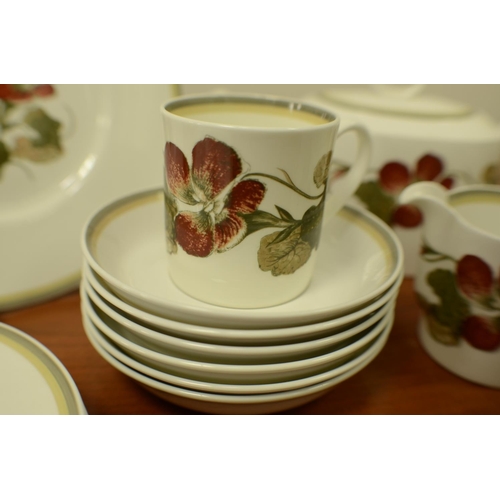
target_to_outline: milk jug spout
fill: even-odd
[[[439,220],[445,223],[449,223],[451,219],[455,219],[455,211],[448,203],[448,190],[440,184],[433,182],[419,182],[409,186],[399,195],[399,204],[411,204],[416,206],[420,209],[424,216],[424,226],[428,220]]]

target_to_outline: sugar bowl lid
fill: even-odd
[[[468,105],[454,100],[423,93],[425,85],[372,85],[367,87],[331,88],[313,97],[314,102],[325,105],[336,112],[341,117],[341,126],[348,126],[353,123],[363,123],[374,136],[387,137],[402,137],[420,139],[432,137],[433,140],[479,142],[500,141],[500,125],[487,114]]]

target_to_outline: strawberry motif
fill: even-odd
[[[433,181],[438,182],[448,189],[452,188],[455,180],[450,176],[443,176],[444,168],[442,160],[433,154],[426,154],[417,161],[414,172],[403,163],[398,161],[391,161],[382,166],[378,173],[378,179],[362,183],[356,194],[372,212],[390,225],[412,228],[420,226],[423,220],[423,216],[419,209],[412,205],[399,205],[397,199],[400,193],[410,184],[421,181]]]

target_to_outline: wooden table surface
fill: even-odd
[[[406,279],[401,288],[397,305],[395,324],[387,344],[380,354],[370,365],[350,379],[335,387],[323,397],[304,406],[283,413],[288,414],[432,414],[500,414],[500,391],[480,386],[457,377],[436,364],[424,351],[418,341],[415,330],[419,312],[415,301],[411,279]],[[89,414],[134,414],[193,414],[194,412],[176,406],[154,396],[104,361],[91,346],[84,333],[81,318],[78,291],[50,302],[16,311],[0,314],[0,321],[18,328],[34,337],[50,349],[64,364],[72,376],[78,387]]]

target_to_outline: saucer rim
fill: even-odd
[[[102,329],[92,318],[92,313],[82,302],[81,307],[83,320],[88,322],[102,334],[128,353],[132,352],[138,356],[168,369],[188,370],[198,374],[244,377],[261,376],[267,374],[273,376],[308,369],[314,369],[342,359],[355,353],[377,338],[387,326],[394,324],[395,309],[390,310],[389,312],[374,329],[357,341],[341,349],[320,355],[295,361],[257,364],[221,363],[202,361],[197,361],[160,353],[142,347],[126,339],[106,325]]]
[[[87,300],[98,314],[100,313],[105,317],[104,322],[108,319],[137,338],[155,345],[159,349],[173,349],[182,352],[186,355],[206,356],[231,357],[242,360],[262,356],[268,359],[274,356],[293,356],[306,352],[308,353],[334,347],[338,343],[345,341],[370,329],[380,322],[383,318],[395,304],[396,297],[394,297],[372,315],[360,322],[343,330],[335,332],[325,332],[324,336],[311,339],[305,339],[298,342],[261,346],[238,346],[215,343],[200,342],[187,338],[180,337],[164,332],[157,331],[129,320],[107,306],[87,282],[82,281],[80,292],[81,300]]]
[[[370,364],[382,351],[386,344],[391,332],[391,328],[389,328],[381,334],[385,335],[378,351],[368,360],[359,364],[351,371],[329,380],[300,389],[260,395],[224,395],[201,392],[182,388],[168,384],[147,376],[128,367],[109,354],[101,347],[96,345],[96,341],[87,334],[88,340],[101,357],[116,369],[126,376],[140,383],[164,393],[172,394],[178,397],[190,400],[194,399],[200,402],[217,403],[228,405],[238,405],[245,404],[256,405],[264,403],[269,403],[281,401],[286,401],[326,391],[344,381],[350,378]]]
[[[326,332],[339,331],[346,326],[355,325],[366,320],[369,315],[375,314],[391,300],[396,298],[404,278],[402,273],[387,291],[374,301],[364,307],[347,314],[315,323],[295,326],[272,328],[240,329],[233,327],[226,328],[187,323],[149,313],[126,302],[105,287],[88,264],[84,263],[82,280],[87,280],[89,284],[100,297],[128,315],[139,321],[156,328],[168,330],[184,335],[189,335],[191,340],[203,342],[217,341],[234,343],[224,345],[279,345],[275,343],[300,338],[307,338],[312,335],[319,335]]]
[[[195,380],[166,373],[143,364],[121,351],[110,342],[105,335],[101,335],[97,329],[85,330],[86,335],[91,337],[112,357],[132,370],[163,383],[191,390],[213,394],[226,395],[245,395],[279,393],[303,388],[326,381],[343,374],[369,358],[375,353],[379,352],[385,343],[384,339],[391,333],[386,326],[370,346],[358,356],[341,365],[330,370],[306,377],[288,381],[282,382],[255,384],[225,384]]]
[[[349,311],[355,310],[367,305],[388,290],[402,272],[404,258],[401,244],[392,229],[386,224],[367,210],[346,204],[339,213],[347,210],[356,218],[360,217],[369,223],[379,236],[395,251],[390,253],[393,260],[392,271],[383,284],[365,296],[346,304],[335,307],[329,306],[312,312],[308,309],[291,315],[290,311],[277,311],[278,306],[271,308],[247,309],[234,309],[211,305],[200,301],[199,305],[204,309],[180,302],[172,304],[127,285],[104,269],[99,263],[94,255],[93,247],[100,234],[94,235],[98,227],[99,233],[103,230],[101,222],[115,213],[125,210],[126,205],[134,205],[146,200],[152,203],[163,200],[163,190],[155,188],[134,193],[116,200],[93,213],[88,219],[82,231],[81,244],[85,259],[94,272],[102,278],[124,302],[132,303],[135,307],[145,309],[134,301],[154,306],[168,317],[169,312],[186,317],[198,317],[204,324],[218,320],[234,326],[237,322],[247,321],[263,327],[283,326],[300,321],[307,323],[316,322],[322,319],[342,316]],[[161,316],[156,309],[155,314]]]

